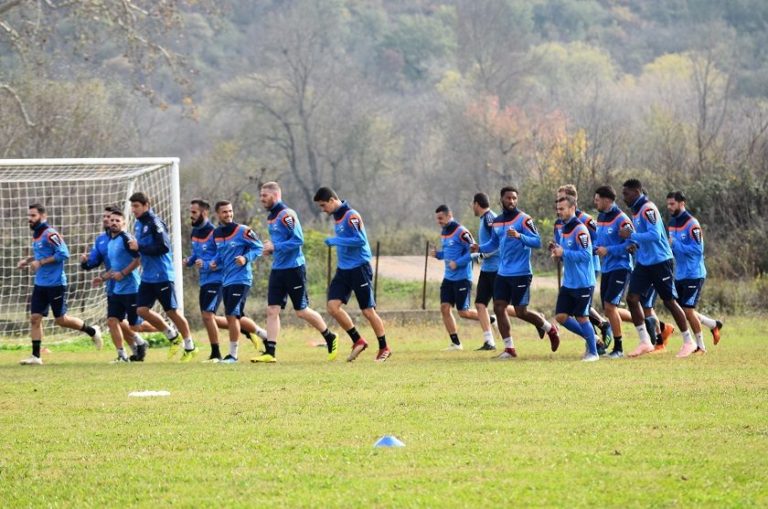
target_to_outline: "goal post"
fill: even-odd
[[[70,257],[65,266],[68,283],[68,313],[91,322],[103,322],[106,318],[106,296],[103,287],[93,288],[91,283],[96,271],[87,272],[80,268],[80,256],[90,250],[96,237],[102,232],[102,214],[107,205],[117,206],[125,211],[128,232],[133,232],[134,220],[128,199],[133,192],[141,191],[149,196],[152,209],[167,223],[172,244],[176,291],[179,309],[183,309],[183,265],[179,158],[98,158],[91,159],[0,159],[0,337],[28,336],[29,297],[34,283],[34,276],[27,271],[18,271],[15,266],[21,258],[31,255],[31,234],[27,219],[28,205],[38,202],[46,206],[49,224],[59,232],[69,247]],[[60,336],[66,333],[65,329],[53,327],[53,320],[45,320],[45,337]]]

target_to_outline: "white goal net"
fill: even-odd
[[[68,314],[84,319],[89,323],[103,323],[106,318],[106,297],[103,286],[93,287],[91,283],[96,271],[85,271],[80,268],[80,255],[90,251],[96,237],[102,232],[102,214],[106,206],[116,206],[124,210],[131,234],[134,221],[128,200],[132,193],[140,191],[149,196],[153,210],[168,224],[173,246],[174,263],[177,276],[176,288],[180,306],[183,310],[181,228],[178,158],[152,158],[148,159],[92,159],[0,160],[0,338],[28,338],[29,301],[35,278],[29,271],[16,269],[19,260],[32,254],[32,235],[27,219],[29,204],[40,203],[46,207],[49,224],[61,234],[70,251],[70,258],[65,265],[68,282]],[[55,327],[50,313],[45,323],[45,338],[64,335],[69,330]]]

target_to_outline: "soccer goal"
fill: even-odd
[[[80,268],[80,256],[90,250],[97,235],[102,232],[102,215],[105,207],[109,205],[122,207],[128,221],[128,229],[132,234],[134,221],[128,199],[132,193],[140,191],[148,195],[153,209],[168,223],[173,247],[177,297],[183,310],[182,254],[179,167],[179,158],[126,158],[122,159],[58,159],[0,160],[0,337],[16,337],[28,334],[29,301],[35,277],[27,270],[21,271],[15,268],[19,260],[31,255],[32,238],[27,219],[28,205],[38,202],[46,206],[49,224],[61,234],[70,250],[70,258],[66,264],[68,284],[68,313],[92,323],[106,321],[106,298],[103,286],[94,288],[91,283],[96,271],[87,272]],[[45,337],[60,336],[67,330],[53,326],[50,314],[45,323]]]

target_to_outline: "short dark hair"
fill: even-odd
[[[109,213],[120,212],[120,210],[118,207],[113,205],[109,205],[104,208],[104,211]]]
[[[112,215],[117,215],[121,217],[125,217],[124,216],[123,212],[117,209],[118,208],[114,208],[110,211]]]
[[[682,191],[673,191],[668,193],[666,198],[669,199],[673,199],[677,202],[686,202],[686,197]]]
[[[328,187],[320,187],[317,191],[314,196],[313,201],[318,202],[322,201],[323,202],[327,202],[333,199],[338,199],[338,195],[332,188]]]
[[[210,210],[210,204],[202,199],[194,199],[192,200],[191,200],[190,204],[196,205],[202,209],[208,211]]]
[[[564,194],[566,195],[562,196],[555,201],[557,202],[555,203],[566,202],[571,206],[575,207],[577,202],[575,197],[569,194]]]
[[[636,190],[640,192],[642,192],[643,188],[642,183],[637,179],[628,179],[623,183],[623,187],[624,187]]]
[[[615,201],[616,197],[616,193],[612,186],[608,185],[598,187],[594,193],[602,198],[608,198]]]
[[[473,203],[477,203],[480,207],[484,208],[488,208],[490,205],[490,200],[487,194],[480,192],[481,193],[476,193],[473,198]]]
[[[34,203],[30,205],[29,204],[29,209],[35,209],[37,210],[39,214],[45,214],[46,212],[46,207],[39,203]]]
[[[514,192],[519,194],[519,191],[513,186],[504,186],[500,191],[500,197],[504,198],[503,197],[506,193],[510,192]]]
[[[451,212],[450,208],[446,205],[445,204],[441,204],[436,208],[435,213],[441,213],[450,214]]]
[[[231,202],[226,200],[222,200],[217,202],[216,202],[214,208],[215,206],[215,211],[218,212],[220,208],[224,206],[231,205]]]
[[[133,203],[137,202],[143,205],[147,205],[151,202],[150,201],[148,196],[142,192],[134,192],[129,198],[129,202]]]

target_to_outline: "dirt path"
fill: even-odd
[[[402,281],[422,281],[424,276],[424,256],[381,256],[379,260],[379,276]],[[444,268],[443,262],[429,257],[427,269],[427,280],[431,282],[438,282],[442,281]],[[534,276],[533,283],[533,288],[544,288],[557,289],[556,277],[548,277]],[[475,269],[475,281],[480,268],[476,266]]]

